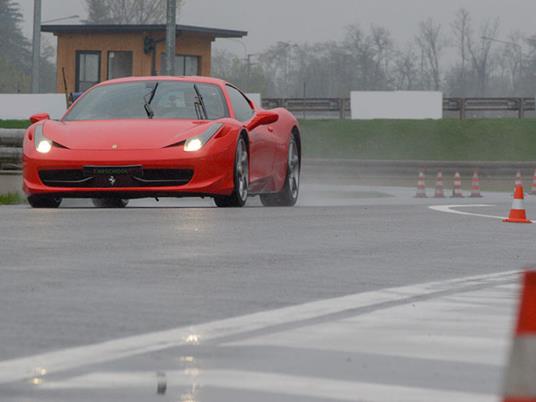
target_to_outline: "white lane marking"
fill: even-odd
[[[223,337],[235,336],[240,334],[286,324],[293,324],[305,320],[314,319],[352,309],[372,307],[392,302],[405,303],[418,296],[432,296],[438,292],[462,292],[475,286],[489,286],[506,281],[514,281],[518,280],[519,271],[510,271],[500,273],[481,275],[373,291],[319,301],[202,324],[194,327],[184,327],[134,336],[83,346],[70,348],[17,359],[0,362],[0,384],[33,378],[36,368],[44,368],[49,373],[55,373],[94,364],[108,362],[128,357]]]
[[[206,371],[201,370],[192,372],[186,371],[166,372],[167,388],[175,392],[175,388],[187,387],[196,389],[198,386],[202,388],[212,387],[226,389],[231,389],[301,397],[350,401],[382,402],[395,400],[401,402],[453,402],[491,402],[497,400],[495,395],[389,385],[360,382],[354,382],[302,376],[284,375],[269,373],[223,370]],[[55,383],[44,383],[38,388],[53,390],[113,389],[117,392],[121,388],[128,390],[143,388],[154,390],[157,386],[157,379],[154,372],[121,373],[101,372],[70,379]]]
[[[269,347],[312,350],[382,356],[471,364],[479,364],[503,368],[510,349],[512,330],[517,313],[517,303],[520,285],[516,285],[498,286],[465,293],[460,293],[391,307],[366,314],[347,317],[329,322],[324,322],[271,334],[264,334],[246,339],[225,343],[221,346],[250,347]]]
[[[472,205],[449,205],[429,206],[429,208],[435,211],[454,214],[472,216],[482,217],[496,219],[502,220],[507,218],[506,217],[502,217],[490,215],[481,214],[462,211],[455,210],[454,208],[466,208],[491,207],[495,205],[481,204],[474,204]]]

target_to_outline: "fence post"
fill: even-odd
[[[341,120],[344,120],[345,118],[345,99],[343,98],[339,98],[339,116]]]
[[[525,100],[524,98],[520,98],[519,101],[519,119],[523,119],[525,115]]]
[[[460,112],[460,120],[465,120],[466,116],[466,112],[465,108],[466,100],[465,98],[460,98],[459,102]]]

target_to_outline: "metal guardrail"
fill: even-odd
[[[532,111],[536,111],[535,98],[505,98],[443,98],[443,112],[458,112],[460,119],[464,120],[469,112],[517,112],[518,118],[524,118],[526,112]],[[263,107],[269,109],[283,107],[294,113],[338,113],[339,118],[343,119],[350,114],[351,110],[350,98],[264,98],[262,102]]]
[[[520,119],[525,117],[526,112],[536,111],[536,102],[534,98],[443,98],[443,112],[458,112],[461,120],[465,119],[468,113],[475,112],[516,112]],[[269,109],[283,107],[294,113],[308,113],[337,113],[340,119],[346,118],[351,112],[350,98],[265,98],[262,102],[263,107]],[[0,169],[20,168],[22,152],[22,141],[25,131],[24,129],[0,129]]]
[[[340,119],[344,119],[351,111],[350,102],[350,98],[264,98],[262,102],[263,107],[267,109],[282,107],[294,113],[307,112],[313,113],[317,112],[337,112]]]
[[[8,170],[13,169],[20,169],[21,165],[22,151],[22,143],[25,130],[21,129],[0,129],[0,170],[4,169]]]
[[[521,119],[525,117],[525,111],[536,111],[535,102],[535,98],[444,98],[443,103],[443,111],[458,112],[461,120],[465,119],[468,112],[517,112],[519,118]]]

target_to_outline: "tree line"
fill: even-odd
[[[12,0],[0,0],[0,93],[8,93],[29,92],[31,84],[31,43],[24,35],[21,27],[23,20],[19,4]],[[53,48],[45,44],[42,49],[40,82],[43,92],[55,92],[55,68],[51,60],[54,54]]]
[[[86,23],[91,24],[160,24],[166,22],[167,4],[167,0],[86,0],[86,6],[88,13]],[[177,12],[179,13],[184,0],[176,0],[177,6]]]
[[[22,28],[23,19],[19,3],[13,0],[0,0],[0,93],[22,93],[30,91],[31,81],[31,55],[32,45],[28,39],[24,36]],[[98,24],[141,24],[164,23],[166,18],[167,4],[166,0],[86,0],[86,7],[88,15],[85,23]],[[56,92],[55,49],[45,41],[42,45],[41,54],[41,67],[40,88],[42,92]],[[183,1],[177,0],[177,8],[179,11]]]
[[[449,24],[441,24],[429,18],[418,25],[414,39],[403,45],[399,44],[387,28],[373,25],[365,29],[357,24],[346,27],[343,40],[300,44],[289,42],[278,42],[259,54],[239,56],[228,51],[218,50],[213,53],[213,75],[235,83],[249,92],[260,92],[266,97],[348,97],[351,90],[439,90],[452,97],[534,96],[536,92],[536,36],[517,31],[502,38],[499,18],[485,21],[477,25],[467,10],[460,9]],[[18,3],[13,0],[0,0],[0,92],[29,92],[31,77],[31,44],[21,31],[22,17]],[[86,0],[87,16],[86,24],[141,24],[164,23],[166,15],[166,0]],[[54,48],[45,43],[42,49],[41,88],[43,92],[55,92]],[[177,0],[178,11],[184,0]]]
[[[358,25],[346,26],[344,38],[340,41],[298,44],[289,42],[279,42],[254,57],[242,58],[227,51],[215,51],[213,58],[213,74],[236,83],[251,92],[259,92],[268,97],[348,97],[351,90],[438,90],[451,97],[479,97],[534,96],[536,92],[536,37],[520,32],[515,32],[501,39],[500,18],[487,20],[476,26],[468,10],[460,9],[449,24],[443,25],[430,18],[420,23],[414,39],[405,45],[400,45],[387,28],[375,25],[365,29]]]

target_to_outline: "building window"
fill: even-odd
[[[98,51],[78,51],[76,54],[76,92],[83,92],[100,82],[100,69],[101,53]]]
[[[175,60],[175,75],[180,76],[188,76],[199,75],[200,57],[198,56],[176,55]],[[166,55],[164,52],[161,56],[161,72],[165,72],[166,59]]]
[[[133,76],[133,53],[130,51],[109,51],[108,54],[108,79],[112,79]]]

